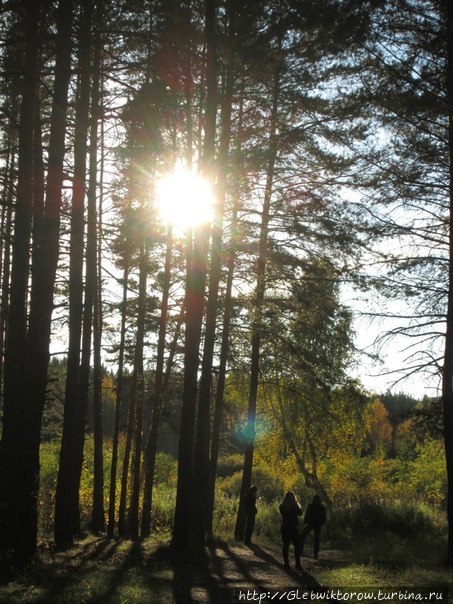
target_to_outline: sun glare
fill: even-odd
[[[213,209],[213,197],[208,183],[198,174],[186,169],[180,168],[169,174],[164,175],[157,181],[156,188],[157,199],[161,215],[164,220],[180,230],[186,230],[200,225],[211,220]]]

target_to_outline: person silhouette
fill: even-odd
[[[302,569],[300,561],[300,543],[298,527],[298,517],[302,515],[302,510],[293,492],[288,491],[279,507],[279,510],[282,517],[281,531],[282,541],[282,552],[284,563],[284,567],[289,567],[289,547],[291,542],[293,543],[295,560],[295,568]]]
[[[255,525],[255,517],[258,511],[256,506],[257,492],[257,487],[252,485],[246,494],[245,494],[243,499],[245,508],[246,518],[246,522],[244,536],[244,541],[245,545],[251,545],[251,539],[252,535]]]
[[[321,502],[319,495],[315,495],[311,503],[307,507],[303,523],[305,525],[300,536],[300,548],[301,556],[303,553],[305,536],[313,530],[314,532],[314,558],[317,559],[318,557],[320,546],[320,540],[321,528],[326,520],[326,512],[325,507]]]

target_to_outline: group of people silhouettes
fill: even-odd
[[[283,541],[282,552],[285,567],[289,567],[289,547],[291,542],[294,548],[295,566],[298,569],[302,569],[300,560],[303,553],[305,538],[312,530],[314,534],[314,556],[317,560],[319,552],[321,528],[326,520],[326,512],[325,507],[321,502],[319,495],[315,495],[312,501],[307,507],[304,518],[302,531],[299,534],[299,524],[298,517],[302,515],[302,509],[298,502],[294,493],[290,491],[286,493],[283,502],[279,505],[279,510],[282,517],[281,529],[282,543]]]
[[[304,513],[293,491],[288,491],[279,507],[282,519],[281,523],[282,551],[284,566],[289,568],[289,548],[291,543],[293,544],[296,569],[302,569],[301,560],[306,536],[312,531],[314,535],[314,557],[318,558],[320,543],[321,528],[326,520],[326,510],[320,499],[319,495],[315,495],[312,501],[307,507],[303,521],[302,531],[299,530],[299,518]],[[250,545],[257,512],[256,502],[257,498],[257,486],[252,486],[243,498],[246,515],[246,524],[244,538],[244,544]]]

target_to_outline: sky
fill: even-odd
[[[419,371],[400,381],[401,377],[407,372],[410,364],[410,356],[424,351],[423,346],[417,346],[412,350],[407,350],[408,345],[413,344],[408,339],[398,335],[393,339],[377,347],[376,342],[384,334],[399,324],[397,319],[390,320],[372,321],[356,311],[354,325],[356,334],[354,343],[359,351],[357,366],[351,371],[351,375],[358,378],[365,388],[375,393],[380,394],[389,391],[393,393],[403,392],[419,399],[426,395],[432,397],[439,395],[440,381],[439,377]],[[379,354],[379,360],[374,360],[367,355]]]

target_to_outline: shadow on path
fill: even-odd
[[[236,551],[227,544],[222,544],[222,546],[217,548],[217,552],[223,552],[225,558],[235,565],[239,579],[237,583],[245,584],[249,587],[262,588],[264,581],[263,570],[268,571],[261,562],[248,555],[247,549],[252,551],[250,547],[241,551],[242,550],[236,550]]]
[[[284,572],[296,582],[300,582],[301,585],[309,590],[317,591],[323,588],[312,575],[305,570],[297,571],[290,568],[285,568]],[[271,565],[281,568],[281,564],[277,562],[276,558],[267,551],[258,545],[252,545],[250,549],[254,552],[255,555]]]
[[[173,560],[173,594],[175,604],[183,604],[189,602],[209,602],[222,604],[232,602],[232,595],[227,584],[223,578],[212,572],[211,557],[208,553],[202,553],[196,556],[192,555],[176,556]]]
[[[44,596],[36,601],[45,603],[57,601],[62,601],[62,594],[76,589],[77,585],[87,577],[93,574],[93,565],[101,564],[103,560],[107,560],[113,557],[118,546],[118,541],[102,537],[94,541],[90,541],[81,545],[71,548],[65,552],[61,551],[57,553],[54,565],[49,574],[42,566],[40,580],[35,582],[44,588]]]
[[[173,572],[173,601],[177,604],[193,602],[227,603],[234,602],[239,591],[261,593],[268,591],[284,590],[290,587],[300,587],[319,590],[320,586],[313,576],[306,572],[286,571],[272,554],[260,546],[253,546],[249,548],[222,543],[210,544],[207,551],[201,554],[176,554],[169,548],[161,548],[157,555],[162,560],[169,564]]]
[[[307,572],[283,568],[278,556],[272,549],[256,545],[249,547],[221,542],[213,543],[201,553],[177,554],[168,546],[161,546],[156,550],[152,542],[113,540],[102,538],[91,539],[66,552],[55,552],[43,555],[39,565],[14,582],[8,594],[11,602],[31,601],[35,603],[71,602],[97,604],[127,602],[132,604],[146,602],[154,604],[188,604],[192,602],[206,602],[214,604],[228,604],[237,601],[238,593],[250,590],[257,593],[283,591],[289,588],[299,588],[318,591],[321,587],[313,575]],[[0,592],[0,602],[6,601]],[[27,599],[31,593],[35,597]]]

